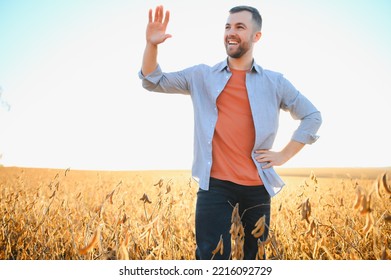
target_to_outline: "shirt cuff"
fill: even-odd
[[[314,134],[308,133],[300,131],[295,131],[295,132],[292,137],[292,140],[305,144],[312,144],[316,142],[319,138],[321,136]]]
[[[152,72],[146,76],[144,76],[141,70],[138,73],[139,78],[143,80],[146,80],[154,84],[157,84],[161,78],[162,74],[162,71],[159,65],[157,65],[156,69]]]

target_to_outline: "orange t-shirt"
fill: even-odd
[[[255,137],[255,130],[250,106],[246,86],[246,71],[237,70],[231,69],[232,75],[226,86],[217,99],[218,117],[212,143],[212,152],[213,162],[211,172],[211,177],[232,182],[243,185],[250,186],[263,185],[262,181],[259,176],[257,169],[251,157],[254,145]]]

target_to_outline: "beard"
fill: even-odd
[[[232,58],[239,58],[241,57],[249,51],[250,47],[248,43],[242,43],[242,42],[237,45],[231,46],[233,45],[229,45],[226,41],[225,43],[225,46],[227,55]]]

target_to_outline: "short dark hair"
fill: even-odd
[[[254,22],[257,30],[260,31],[261,31],[262,25],[262,18],[258,10],[255,8],[254,7],[241,5],[242,6],[237,6],[230,9],[229,12],[230,14],[237,13],[243,11],[247,11],[251,13],[252,15],[252,19]]]

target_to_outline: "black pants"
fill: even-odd
[[[244,244],[244,259],[254,260],[256,256],[258,247],[257,240],[251,233],[257,221],[261,216],[265,215],[266,219],[266,225],[264,234],[259,239],[265,241],[268,235],[268,229],[270,222],[270,196],[264,186],[243,186],[227,181],[211,178],[210,183],[210,187],[208,191],[200,189],[197,194],[196,213],[196,241],[197,245],[196,254],[196,259],[207,260],[212,258],[212,252],[216,247],[222,234],[224,242],[224,254],[220,255],[219,253],[215,255],[214,259],[229,259],[231,251],[231,237],[229,232],[231,225],[231,217],[234,205],[239,202],[239,213],[241,217],[243,213],[242,222],[245,231]]]

